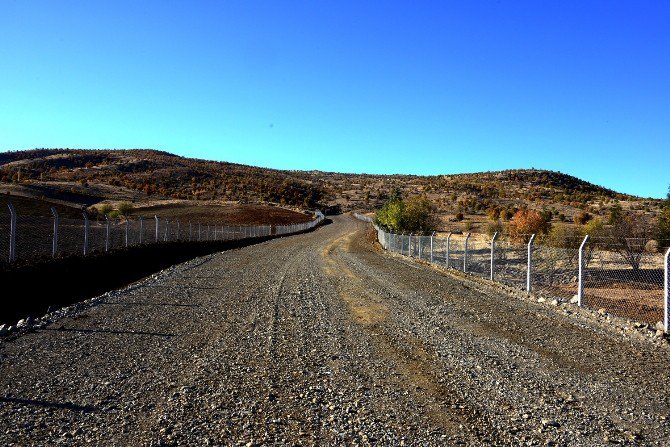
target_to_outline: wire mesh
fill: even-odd
[[[16,215],[16,222],[14,259],[10,261],[11,217],[9,209],[0,209],[0,264],[6,264],[18,260],[35,261],[52,258],[105,252],[138,245],[182,241],[219,241],[293,233],[307,230],[320,224],[325,218],[319,211],[315,212],[316,218],[308,222],[301,224],[276,226],[272,225],[224,226],[192,221],[183,222],[175,220],[155,218],[89,218],[87,231],[84,219],[59,218],[57,228],[54,216]],[[53,237],[57,230],[57,238]]]
[[[663,320],[664,304],[664,273],[663,256],[659,253],[645,251],[646,241],[641,239],[611,240],[597,239],[590,242],[594,249],[584,276],[584,295],[583,304],[593,308],[603,308],[611,313],[626,317],[653,323]]]
[[[648,240],[629,238],[616,240],[603,238],[591,240],[583,247],[583,305],[596,309],[602,308],[609,313],[654,324],[664,318],[665,267],[663,254],[649,250]],[[530,282],[531,291],[540,295],[569,301],[578,293],[579,269],[579,248],[582,238],[566,238],[559,246],[546,239],[535,240],[530,249],[530,274],[529,261],[528,235],[525,240],[497,239],[494,252],[493,273],[496,281],[525,290]],[[485,277],[491,275],[491,237],[479,234],[466,235],[441,233],[433,235],[432,262]],[[413,256],[427,261],[431,261],[430,236],[419,236],[388,233],[378,227],[378,239],[386,249],[407,256]]]

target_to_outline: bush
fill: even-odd
[[[504,230],[504,226],[500,220],[495,220],[497,221],[489,222],[486,227],[486,231],[487,235],[491,236],[495,233],[502,234]]]
[[[438,223],[435,206],[425,197],[416,197],[405,200],[394,197],[386,202],[381,209],[376,212],[375,219],[375,223],[387,230],[395,232],[411,231],[412,232],[427,232],[435,230]]]
[[[118,210],[120,214],[124,216],[128,216],[134,209],[134,207],[132,203],[128,202],[121,202],[118,207]]]
[[[112,204],[106,203],[99,208],[100,213],[104,215],[106,215],[110,214],[113,210]]]
[[[666,206],[658,216],[657,225],[657,236],[659,249],[663,247],[670,247],[670,206]]]
[[[542,238],[544,243],[553,247],[571,249],[577,249],[581,243],[583,237],[578,228],[572,225],[562,224],[557,224],[552,226],[551,230]]]
[[[457,213],[455,217],[458,222],[459,220],[459,222],[464,220],[464,216],[463,213],[459,212],[460,213]]]
[[[583,225],[587,223],[588,221],[592,219],[592,215],[585,211],[582,211],[573,218],[574,223],[578,225]]]
[[[531,234],[547,234],[550,228],[550,224],[544,220],[538,212],[526,209],[521,209],[515,213],[508,225],[508,233],[514,240],[527,242]]]

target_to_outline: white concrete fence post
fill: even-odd
[[[15,261],[17,257],[16,252],[16,245],[17,223],[17,214],[13,204],[9,201],[8,206],[10,214],[10,229],[9,252],[9,259],[8,259],[10,263]]]
[[[434,254],[433,247],[434,237],[436,233],[436,232],[433,231],[431,234],[430,239],[430,262],[432,265],[434,258]]]
[[[446,268],[448,269],[450,265],[450,241],[452,234],[452,232],[449,232],[447,237],[446,254],[446,259],[445,264],[446,262]]]
[[[423,238],[422,234],[420,234],[417,236],[418,240],[418,257],[420,261],[422,257],[422,238]]]
[[[527,245],[527,268],[526,283],[526,287],[527,293],[530,293],[532,289],[531,279],[532,275],[532,253],[534,240],[536,235],[532,234]]]
[[[52,250],[52,256],[54,259],[57,255],[58,249],[58,243],[59,221],[59,216],[57,211],[55,207],[51,207],[51,212],[54,219],[53,227]]]
[[[664,261],[664,329],[665,333],[670,332],[670,273],[669,269],[670,259],[670,249],[669,247],[665,254]]]
[[[105,216],[106,222],[106,228],[105,247],[105,252],[109,252],[110,236],[110,220],[108,216]]]
[[[155,242],[158,243],[159,241],[159,219],[156,215],[154,216],[155,220]]]
[[[463,271],[467,273],[467,265],[468,245],[468,241],[471,233],[467,233],[464,243],[464,248],[463,267]]]
[[[83,255],[85,256],[88,254],[89,250],[89,220],[88,216],[86,212],[83,212],[84,222],[84,236]]]
[[[412,233],[410,233],[408,239],[408,257],[410,257],[412,256],[411,247],[412,237]]]
[[[579,261],[578,270],[578,306],[581,307],[583,303],[584,287],[583,283],[584,281],[584,264],[583,260],[584,248],[589,239],[589,235],[586,235],[579,248],[579,256],[578,263]]]
[[[177,233],[176,234],[176,239],[174,240],[179,241],[180,239],[180,222],[178,219],[176,222],[177,230],[176,228]]]
[[[490,280],[493,281],[495,276],[495,252],[496,240],[498,236],[498,232],[494,232],[493,236],[491,240],[490,255]]]

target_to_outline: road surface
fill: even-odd
[[[463,279],[378,251],[364,225],[345,215],[316,231],[192,260],[102,299],[97,305],[17,338],[0,342],[0,445],[196,446],[201,445],[650,445],[670,445],[670,350],[642,340],[627,338],[550,307],[486,291]]]

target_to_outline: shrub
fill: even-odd
[[[455,217],[458,222],[459,220],[459,222],[464,220],[464,216],[463,213],[459,212],[460,213],[457,213]]]
[[[375,222],[380,226],[388,230],[396,232],[408,231],[415,232],[426,232],[435,230],[438,223],[435,206],[425,197],[416,197],[405,200],[394,197],[386,202],[380,210],[378,210],[375,216]]]
[[[504,226],[500,220],[494,220],[496,221],[489,222],[486,227],[486,232],[489,236],[493,236],[494,233],[502,234],[504,230]]]
[[[487,212],[489,219],[493,221],[497,221],[500,217],[500,209],[496,207],[495,207],[487,209]]]
[[[121,202],[118,206],[118,210],[120,214],[124,216],[128,216],[134,209],[134,207],[132,203],[128,202]]]
[[[113,210],[112,204],[106,203],[99,208],[100,213],[104,214],[102,215],[107,215],[111,213]]]
[[[405,203],[405,210],[402,221],[403,226],[405,231],[417,231],[421,232],[434,231],[437,226],[436,207],[425,197],[415,197],[408,199]]]
[[[515,213],[508,225],[508,230],[511,237],[516,240],[527,242],[531,234],[545,234],[550,230],[550,225],[542,217],[538,212],[526,209],[521,209]]]
[[[587,223],[588,221],[592,219],[592,215],[585,211],[583,211],[578,214],[574,216],[573,220],[575,224],[579,225],[583,225]]]

